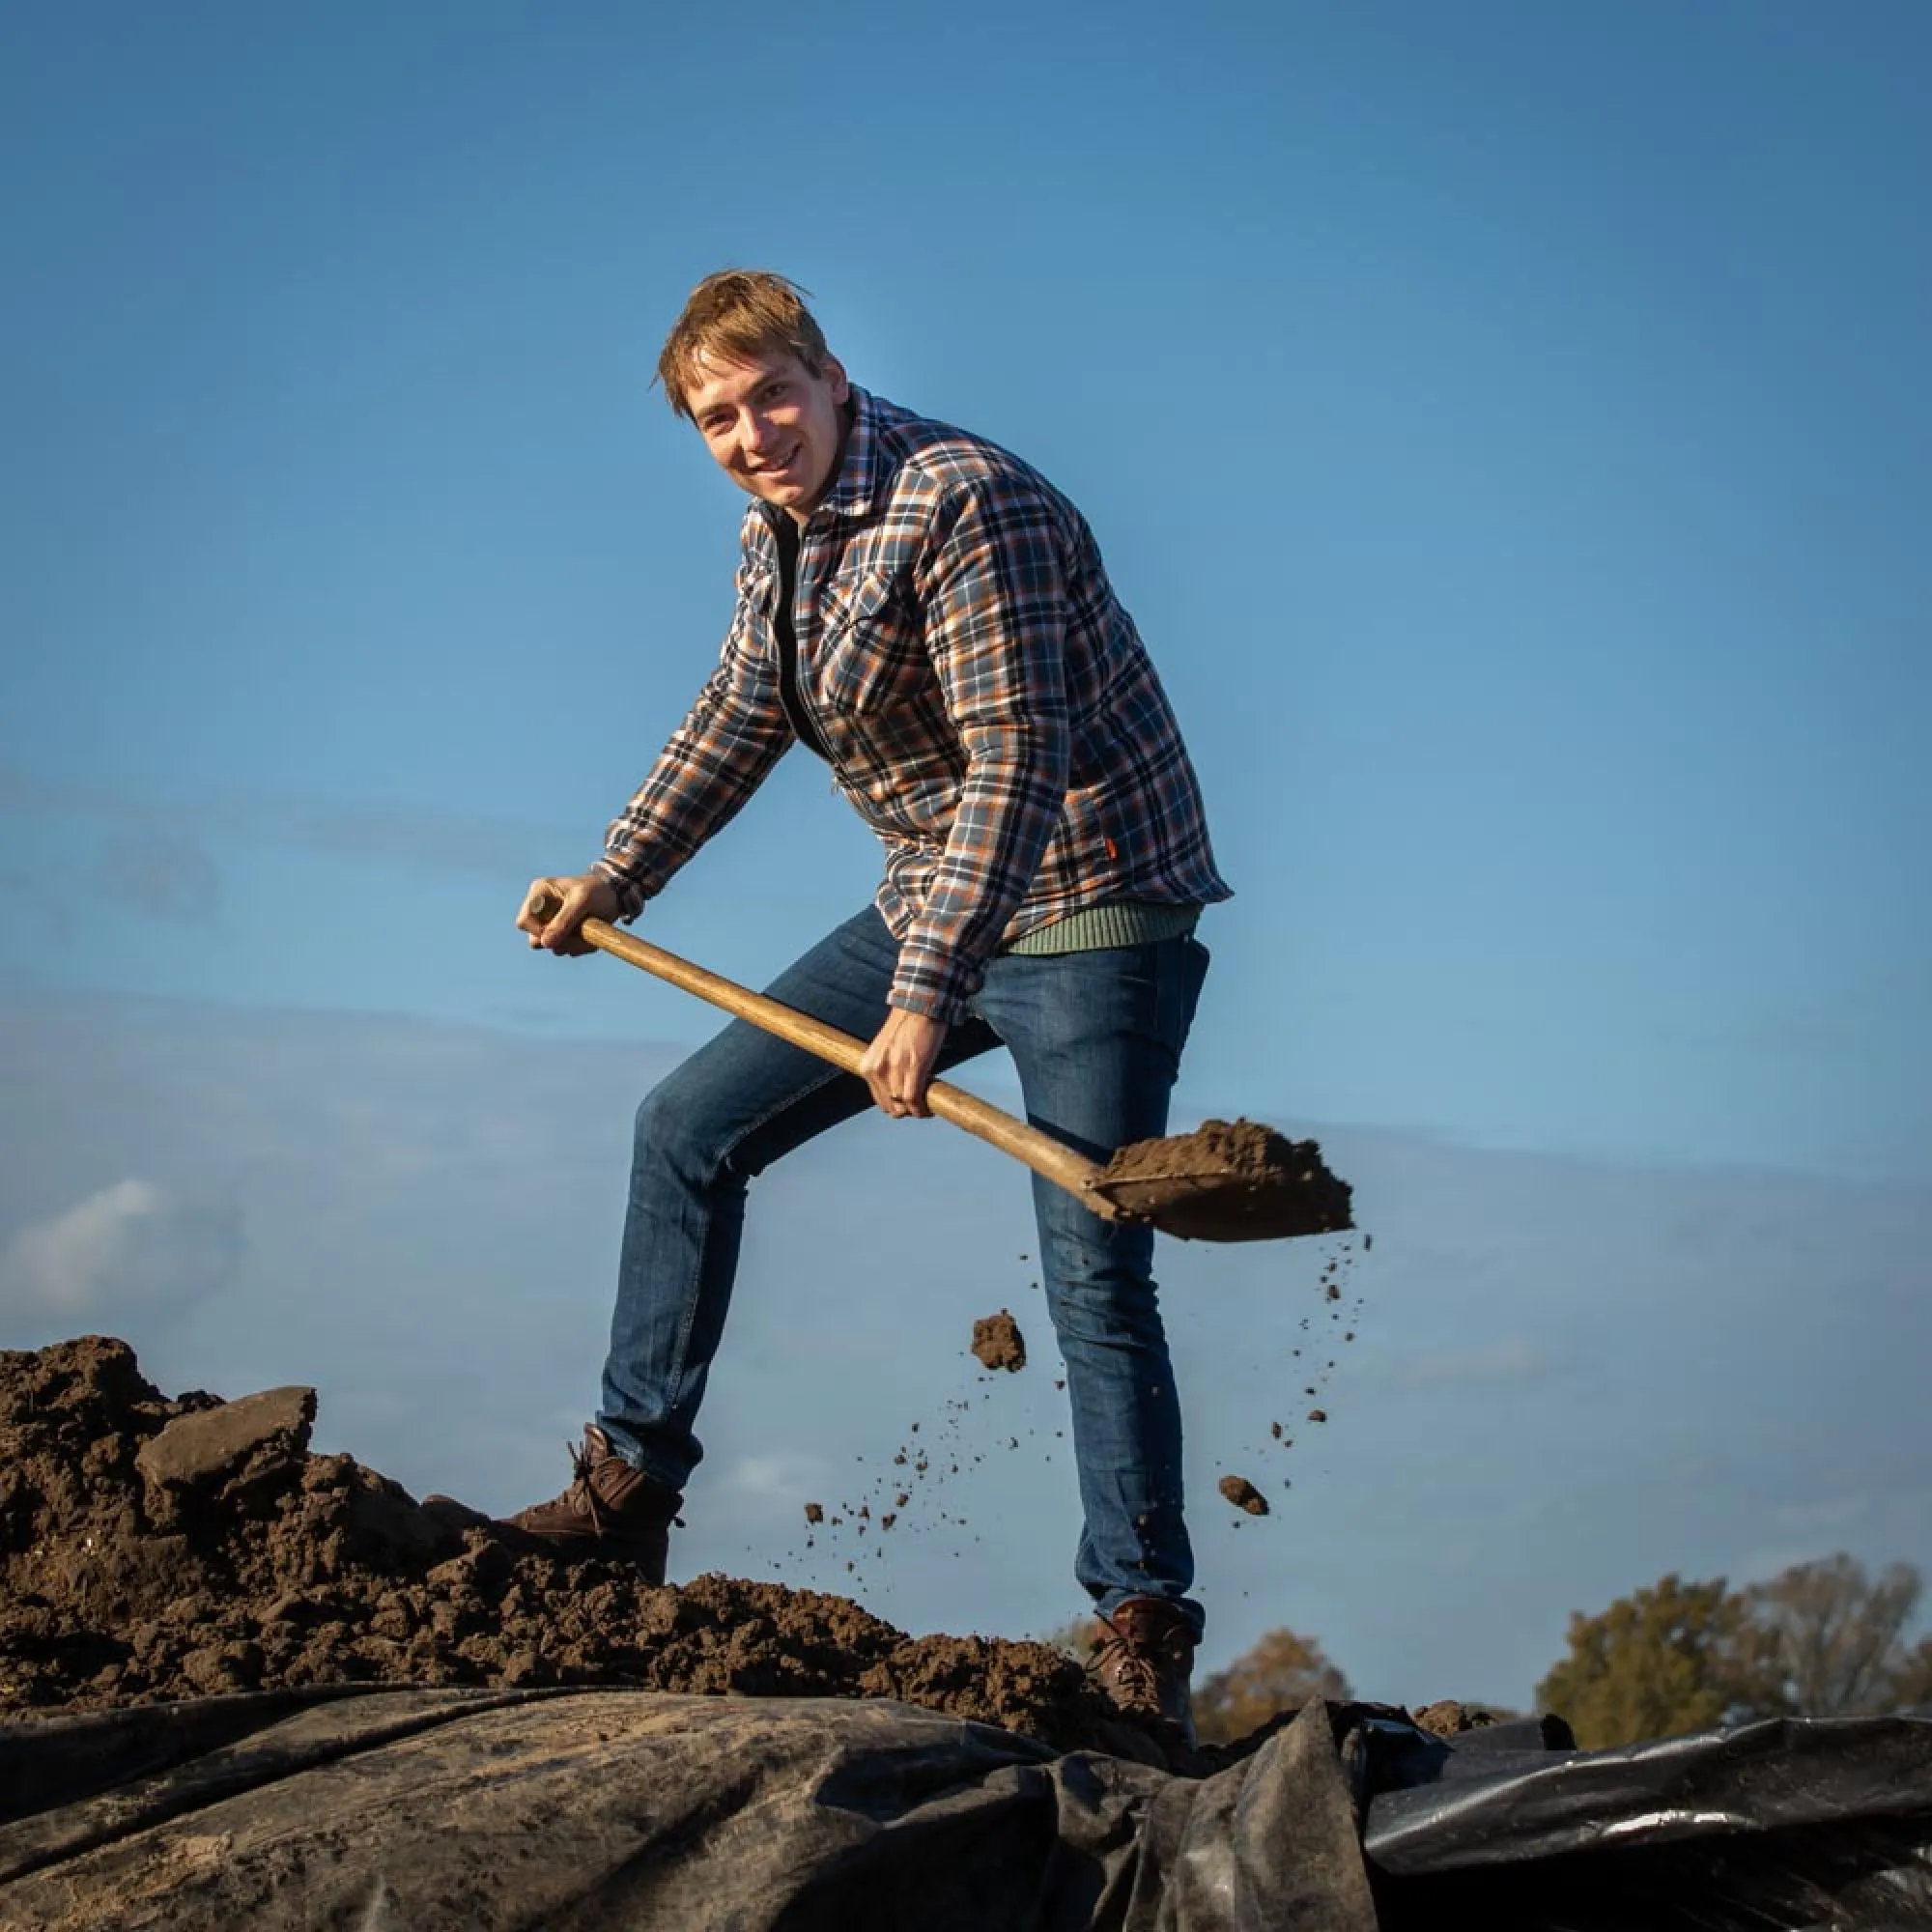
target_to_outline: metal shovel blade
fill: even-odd
[[[1119,1151],[1088,1186],[1122,1211],[1182,1238],[1227,1241],[1283,1238],[1352,1229],[1351,1188],[1328,1170],[1314,1141],[1291,1142],[1270,1127],[1244,1120],[1232,1122],[1208,1121],[1193,1133],[1137,1143]]]

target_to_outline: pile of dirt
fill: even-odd
[[[198,1390],[168,1401],[141,1376],[133,1350],[119,1340],[88,1336],[34,1352],[0,1352],[0,1716],[42,1707],[90,1708],[229,1691],[334,1683],[444,1685],[596,1684],[692,1692],[894,1698],[1037,1737],[1056,1747],[1149,1755],[1071,1658],[1046,1645],[976,1637],[910,1637],[841,1597],[711,1575],[678,1587],[649,1587],[628,1566],[598,1560],[566,1563],[520,1533],[481,1522],[459,1505],[420,1504],[396,1483],[346,1456],[309,1453],[314,1392],[282,1388],[227,1404]]]

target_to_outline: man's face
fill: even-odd
[[[841,412],[850,390],[842,366],[828,355],[822,373],[814,377],[790,351],[775,350],[747,361],[701,358],[698,382],[686,392],[693,418],[714,458],[738,486],[752,496],[803,519],[833,484],[845,430]]]

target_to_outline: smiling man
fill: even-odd
[[[1001,1044],[1014,1057],[1030,1120],[1091,1158],[1166,1130],[1168,1100],[1208,960],[1193,931],[1202,906],[1223,898],[1194,772],[1164,692],[1080,512],[1037,471],[988,441],[900,409],[852,384],[791,283],[773,273],[724,270],[699,284],[668,335],[658,368],[668,398],[752,502],[743,522],[735,613],[717,668],[585,873],[535,880],[516,923],[538,948],[582,954],[584,918],[632,919],[742,806],[783,752],[802,743],[883,841],[886,876],[875,901],[810,950],[768,989],[776,999],[870,1041],[859,1078],[736,1021],[668,1077],[640,1106],[602,1404],[563,1494],[512,1520],[565,1548],[625,1553],[661,1581],[681,1494],[702,1453],[694,1430],[733,1286],[749,1180],[784,1152],[873,1104],[895,1118],[923,1117],[933,1074]],[[1183,1512],[1180,1412],[1151,1273],[1152,1229],[1093,1216],[1062,1189],[1035,1180],[1043,1287],[1065,1367],[1084,1521],[1073,1567],[1100,1617],[1095,1674],[1124,1711],[1191,1732],[1187,1680],[1202,1623]]]

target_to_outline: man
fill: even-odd
[[[582,954],[584,918],[631,919],[740,807],[794,741],[820,758],[886,847],[878,898],[778,978],[771,995],[870,1042],[858,1078],[737,1021],[668,1077],[641,1105],[602,1405],[563,1495],[511,1519],[570,1551],[621,1551],[662,1581],[671,1523],[702,1449],[693,1432],[733,1285],[748,1180],[776,1158],[872,1103],[894,1118],[923,1118],[933,1075],[1002,1042],[1014,1056],[1030,1119],[1091,1158],[1159,1133],[1208,957],[1192,933],[1201,907],[1230,893],[1215,870],[1194,773],[1162,689],[1079,511],[1027,465],[986,441],[899,409],[851,384],[791,283],[773,273],[724,270],[699,284],[668,335],[658,368],[668,398],[752,502],[743,521],[736,611],[717,668],[585,873],[534,881],[517,923],[537,948]],[[1095,1674],[1124,1710],[1191,1731],[1187,1678],[1202,1624],[1182,1511],[1180,1413],[1151,1274],[1152,1230],[1094,1217],[1062,1189],[1035,1180],[1043,1287],[1066,1371],[1085,1525],[1074,1566],[1101,1619]]]

